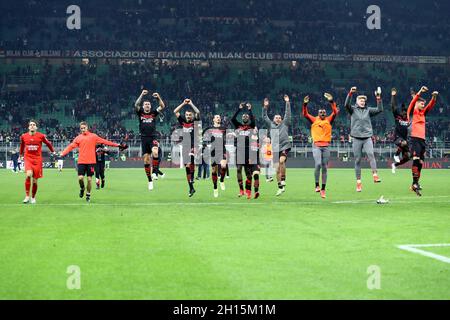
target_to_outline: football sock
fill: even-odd
[[[252,182],[251,178],[247,178],[246,181],[245,189],[248,190],[252,191],[251,190],[251,184]]]
[[[33,184],[32,191],[32,198],[35,198],[35,196],[37,192],[38,186],[37,182],[36,180]]]
[[[25,186],[26,196],[29,196],[31,184],[31,180],[30,177],[27,177],[25,181]]]
[[[226,174],[226,167],[224,168],[221,167],[220,170],[220,182],[224,182],[224,181]]]
[[[151,173],[150,164],[144,164],[144,166],[145,172],[149,182],[153,181],[152,180]]]
[[[260,185],[259,178],[259,174],[255,174],[254,177],[254,191],[257,192],[259,191],[259,183]]]
[[[418,159],[414,159],[413,161],[412,170],[413,184],[417,184],[419,182],[420,174],[419,165],[420,167],[420,160]]]
[[[217,172],[213,172],[212,174],[212,178],[214,189],[217,189],[217,181],[218,179]]]

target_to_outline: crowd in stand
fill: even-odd
[[[332,67],[339,72],[337,82],[326,77],[326,69],[331,64],[305,63],[295,68],[286,64],[253,64],[244,68],[232,63],[196,65],[190,64],[164,64],[156,62],[147,64],[137,64],[107,65],[101,74],[96,72],[97,66],[93,63],[86,65],[65,64],[59,65],[44,63],[39,73],[28,66],[19,66],[8,75],[38,74],[33,81],[37,86],[34,90],[1,93],[0,98],[0,117],[12,126],[11,132],[0,134],[0,141],[17,138],[28,119],[38,117],[41,129],[54,139],[71,139],[78,133],[78,127],[60,123],[55,113],[61,114],[73,124],[91,117],[94,130],[112,139],[135,139],[136,133],[125,128],[124,120],[135,119],[133,103],[142,88],[158,91],[167,102],[168,108],[163,112],[162,122],[170,125],[160,132],[163,138],[170,137],[171,130],[178,126],[171,110],[186,97],[191,98],[202,112],[202,121],[209,124],[214,114],[218,113],[222,115],[226,124],[240,101],[260,101],[267,96],[273,101],[274,108],[268,111],[272,116],[275,109],[282,111],[281,94],[286,93],[292,96],[294,110],[293,121],[299,124],[291,127],[294,140],[308,143],[309,131],[300,114],[301,100],[308,93],[311,97],[311,112],[316,112],[318,105],[326,105],[322,97],[323,91],[330,91],[335,95],[338,106],[342,106],[349,86],[357,85],[371,99],[372,88],[382,85],[384,92],[385,115],[390,114],[390,87],[398,88],[400,101],[409,104],[410,83],[401,80],[409,77],[405,67],[398,64],[363,64],[333,63]],[[449,85],[445,68],[429,67],[423,69],[423,75],[412,79],[415,88],[425,83],[433,90],[438,90],[444,93],[432,113],[437,119],[428,123],[428,134],[431,139],[448,140],[450,106],[444,98]],[[390,141],[392,133],[392,122],[387,121],[386,116],[379,116],[372,121],[376,135],[375,142]],[[342,113],[336,122],[335,141],[348,141],[348,119],[342,107]],[[352,79],[346,79],[345,75],[349,70],[353,72]],[[64,106],[58,105],[57,100],[70,101]],[[259,114],[260,104],[256,102],[255,113]],[[296,85],[311,89],[295,90]],[[279,84],[280,78],[286,81]]]
[[[84,18],[81,30],[74,31],[65,29],[66,3],[58,1],[30,0],[23,2],[4,4],[1,24],[5,32],[0,47],[14,49],[62,49],[167,50],[251,51],[274,52],[395,54],[418,55],[450,55],[450,31],[448,19],[450,4],[444,1],[431,1],[426,4],[427,10],[416,11],[424,6],[423,2],[411,0],[406,7],[402,2],[378,1],[382,17],[382,26],[380,30],[368,30],[367,23],[369,2],[350,0],[324,1],[308,1],[293,5],[292,1],[282,0],[257,1],[253,0],[216,2],[212,0],[132,1],[115,1],[113,6],[106,0],[93,2],[85,0],[78,1]]]

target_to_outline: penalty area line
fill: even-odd
[[[419,249],[418,248],[440,247],[450,247],[450,243],[442,243],[440,244],[415,244],[401,245],[397,245],[397,248],[424,256],[444,262],[450,264],[450,258],[442,255],[437,254],[432,252]]]

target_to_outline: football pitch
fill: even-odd
[[[0,299],[450,299],[450,170],[423,170],[421,181],[424,196],[418,197],[409,190],[411,170],[400,170],[394,175],[388,170],[380,170],[381,184],[373,184],[369,170],[363,170],[363,193],[356,193],[353,169],[330,169],[326,200],[314,193],[313,169],[288,169],[286,193],[276,198],[276,182],[268,183],[261,181],[261,197],[255,201],[237,197],[238,189],[234,169],[230,169],[231,178],[225,180],[226,188],[217,199],[213,198],[211,180],[195,181],[196,195],[188,199],[186,178],[182,169],[165,169],[166,179],[156,181],[154,191],[148,191],[144,169],[113,169],[106,171],[106,189],[93,190],[90,204],[79,198],[75,169],[65,168],[62,173],[47,169],[39,183],[37,205],[24,205],[24,175],[0,170]],[[381,206],[375,202],[382,195],[390,202]]]

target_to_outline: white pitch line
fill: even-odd
[[[244,200],[241,202],[188,202],[190,201],[182,202],[159,202],[137,203],[87,203],[82,201],[78,203],[38,203],[34,205],[18,203],[0,203],[0,207],[35,206],[114,206],[118,207],[137,206],[165,206],[169,205],[178,206],[235,206],[246,205],[244,206],[253,205],[268,205],[272,204],[281,205],[285,204],[290,205],[309,205],[344,204],[376,204],[376,200],[372,199],[362,199],[360,200],[350,200],[325,202],[321,200],[315,201],[275,201],[270,203],[254,201],[250,202]],[[417,203],[450,203],[450,200],[437,200],[427,199],[430,201],[425,201],[422,199]],[[411,203],[411,199],[407,200],[403,200],[399,199],[392,199],[390,203]]]
[[[435,253],[419,249],[416,248],[419,247],[445,247],[450,246],[450,244],[417,244],[415,245],[399,245],[397,246],[399,249],[419,254],[428,257],[450,264],[450,258],[445,256],[440,255]]]

